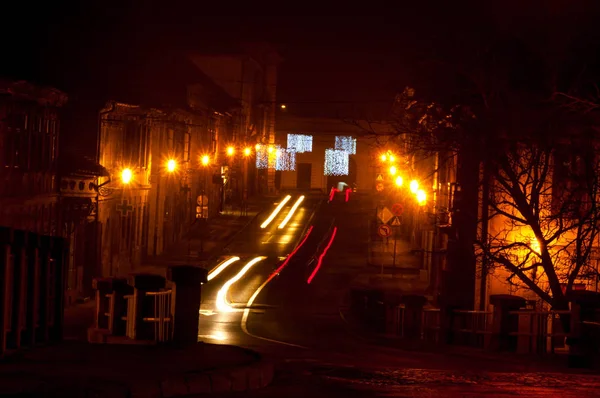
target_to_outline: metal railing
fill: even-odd
[[[454,310],[452,314],[451,325],[451,330],[453,333],[453,343],[459,345],[464,345],[481,348],[485,348],[492,331],[492,311],[487,311]]]
[[[508,334],[517,337],[517,352],[522,353],[533,353],[540,354],[555,353],[556,349],[566,349],[565,341],[569,334],[564,331],[563,323],[570,323],[571,311],[567,310],[559,311],[542,311],[520,310],[508,312],[509,314],[517,317],[518,321],[518,330]]]
[[[440,342],[441,318],[441,312],[439,308],[429,308],[423,310],[422,324],[421,331],[422,335],[422,339],[429,342],[438,343]]]
[[[402,303],[401,305],[387,306],[386,311],[386,332],[400,337],[405,337],[405,307]]]
[[[153,313],[151,317],[144,317],[143,322],[150,322],[154,323],[154,341],[161,342],[171,341],[173,336],[173,322],[174,318],[173,297],[173,290],[165,290],[167,291],[153,292],[147,292],[145,296],[153,298]]]

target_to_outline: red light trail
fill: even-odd
[[[334,227],[331,238],[330,239],[322,254],[320,256],[317,265],[310,276],[309,277],[307,281],[309,285],[313,279],[321,266],[324,257],[331,246],[334,240],[335,236],[337,232],[337,227]]]

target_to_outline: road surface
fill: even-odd
[[[403,351],[380,346],[350,332],[339,311],[348,287],[366,258],[367,230],[366,222],[370,209],[369,202],[351,198],[347,203],[341,194],[332,201],[307,195],[301,202],[297,202],[301,194],[292,194],[288,200],[283,196],[238,236],[221,259],[214,264],[209,283],[203,286],[199,339],[207,342],[239,345],[255,349],[276,362],[277,377],[270,387],[242,396],[271,397],[332,397],[409,396],[413,397],[462,396],[600,396],[600,377],[592,375],[558,374],[513,364],[436,354]]]

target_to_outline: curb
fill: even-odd
[[[151,381],[147,380],[139,381],[130,386],[129,393],[129,398],[162,398],[183,397],[198,394],[233,392],[243,392],[263,388],[270,384],[274,375],[274,367],[272,363],[261,360],[255,363],[226,369],[194,373],[179,374],[159,381]]]

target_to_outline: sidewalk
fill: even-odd
[[[236,391],[246,391],[263,387],[269,384],[273,377],[273,365],[262,360],[258,354],[240,347],[199,343],[193,346],[180,349],[172,347],[132,345],[97,345],[75,342],[70,342],[54,346],[42,347],[16,354],[0,364],[0,396],[61,397],[95,397],[99,398],[138,397],[178,397],[196,394]]]
[[[146,272],[165,276],[168,265],[191,264],[207,267],[210,261],[221,255],[226,246],[233,240],[238,233],[255,220],[258,215],[269,205],[274,201],[272,197],[261,197],[249,200],[247,211],[243,214],[237,209],[228,209],[216,217],[206,220],[200,220],[194,224],[189,232],[179,241],[165,253],[147,261],[140,267],[140,272]]]
[[[356,319],[346,310],[340,310],[340,314],[350,333],[373,344],[394,349],[408,353],[417,352],[434,356],[437,361],[465,364],[475,369],[484,369],[494,371],[551,372],[581,374],[597,374],[597,370],[569,368],[566,356],[557,354],[544,356],[528,355],[505,352],[496,352],[468,346],[442,344],[418,340],[405,339],[395,335],[375,333],[366,329],[365,325]]]

